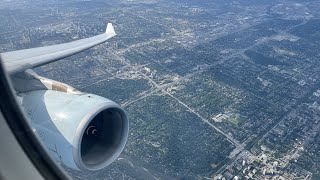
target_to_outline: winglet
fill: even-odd
[[[113,36],[117,35],[116,34],[113,27],[112,23],[108,23],[107,26],[106,30],[106,34]]]

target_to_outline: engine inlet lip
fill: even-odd
[[[73,147],[72,152],[73,150],[73,158],[75,163],[80,170],[88,170],[93,171],[101,169],[111,164],[120,154],[124,148],[128,137],[129,125],[127,117],[125,112],[123,108],[114,102],[109,100],[107,102],[99,105],[92,111],[86,114],[82,120],[77,128],[73,141],[74,146]],[[81,155],[81,142],[86,129],[86,128],[94,117],[101,112],[105,110],[112,108],[113,108],[118,110],[121,115],[123,122],[123,132],[121,135],[121,140],[114,154],[104,162],[102,163],[97,164],[93,165],[87,165],[87,164],[83,162]]]

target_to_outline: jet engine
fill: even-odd
[[[53,158],[71,168],[78,170],[97,170],[105,167],[115,160],[119,155],[123,149],[127,140],[128,132],[128,121],[125,111],[117,104],[105,98],[95,95],[81,92],[66,84],[40,76],[31,69],[68,57],[105,42],[116,35],[112,24],[108,23],[105,32],[99,35],[66,43],[8,52],[0,53],[0,59],[4,63],[9,74],[19,102],[25,112],[29,117],[31,126],[46,147]]]
[[[125,111],[117,104],[110,100],[93,94],[81,93],[68,93],[52,90],[37,90],[17,94],[26,113],[29,117],[33,129],[42,141],[54,159],[75,170],[98,170],[107,166],[115,160],[120,154],[124,147],[127,140],[128,132],[128,120]]]

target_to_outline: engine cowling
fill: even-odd
[[[18,94],[21,99],[21,103],[26,113],[29,117],[34,130],[39,136],[44,144],[48,149],[53,158],[67,166],[73,169],[80,170],[98,170],[107,166],[115,160],[120,154],[124,148],[128,134],[128,120],[125,111],[116,103],[108,99],[92,94],[81,93],[79,94],[72,94],[50,90],[39,90]]]

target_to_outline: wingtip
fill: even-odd
[[[114,32],[114,28],[112,24],[113,23],[108,23],[107,26],[106,30],[106,34],[111,35],[116,35],[115,30]]]

